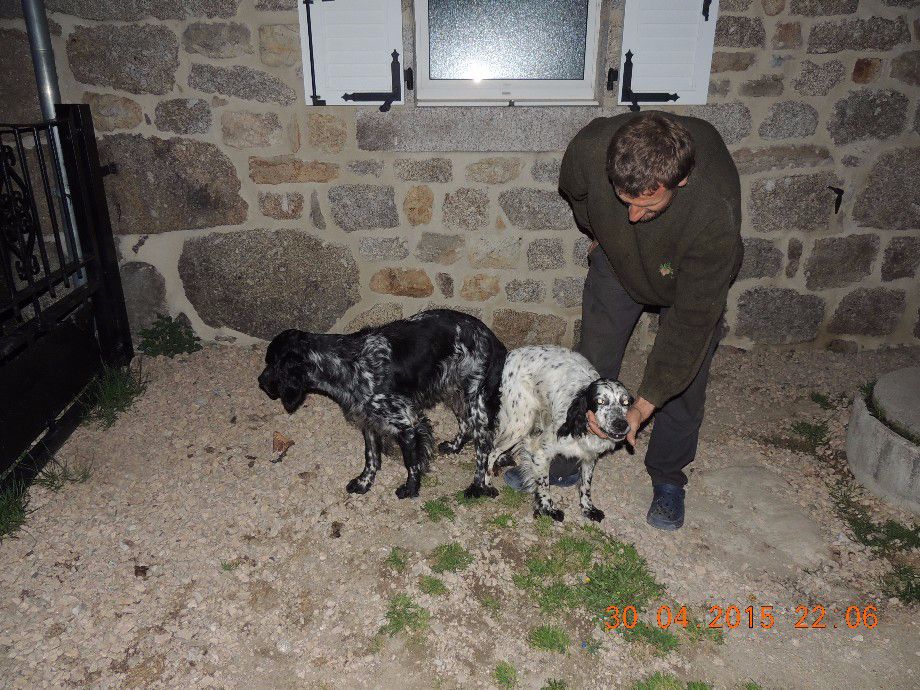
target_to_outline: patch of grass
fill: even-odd
[[[540,536],[546,537],[550,535],[553,528],[554,522],[552,518],[546,515],[540,515],[535,518],[535,529]]]
[[[517,672],[514,666],[507,662],[501,661],[496,666],[494,670],[493,675],[498,685],[503,688],[514,688],[517,684]]]
[[[408,565],[407,558],[407,554],[404,549],[397,547],[393,547],[384,562],[387,565],[395,571],[400,573],[405,571]]]
[[[724,635],[721,628],[711,628],[704,624],[693,616],[689,614],[688,619],[688,624],[685,630],[690,641],[694,643],[704,640],[708,640],[720,645],[724,643]]]
[[[490,524],[500,528],[512,528],[516,523],[514,517],[509,513],[504,513],[497,516],[490,521]]]
[[[37,484],[54,492],[60,491],[66,483],[85,483],[91,475],[91,471],[88,465],[73,467],[67,462],[59,460],[55,457],[50,460],[33,481]]]
[[[742,690],[763,690],[761,686],[757,683],[752,681],[748,681],[742,686]]]
[[[810,395],[811,400],[824,410],[834,409],[834,405],[828,395],[812,391]]]
[[[639,641],[649,644],[655,651],[659,655],[664,655],[672,651],[678,647],[679,643],[678,637],[669,631],[655,626],[651,626],[640,620],[632,629],[626,629],[624,635],[627,640],[632,642]]]
[[[221,570],[224,572],[231,572],[235,570],[240,565],[240,561],[221,561],[220,564]]]
[[[920,435],[915,434],[911,430],[896,422],[888,419],[884,409],[878,403],[873,394],[876,381],[872,381],[861,387],[862,396],[870,414],[884,424],[890,429],[907,440],[917,445],[920,445]]]
[[[541,609],[549,613],[553,613],[561,610],[575,608],[578,602],[578,593],[570,586],[562,582],[555,582],[552,584],[542,588],[537,595],[537,602]]]
[[[501,602],[496,597],[488,595],[480,597],[479,602],[482,606],[493,614],[499,613],[501,609]]]
[[[887,520],[883,525],[873,521],[865,509],[857,503],[854,497],[856,490],[852,482],[840,481],[831,490],[831,495],[839,515],[846,521],[857,541],[885,555],[900,551],[907,551],[920,548],[920,525],[909,527],[893,520]]]
[[[447,503],[443,497],[438,499],[430,500],[424,503],[422,507],[430,520],[436,523],[444,519],[452,521],[456,518],[453,509]]]
[[[420,581],[420,588],[424,593],[437,596],[447,594],[448,590],[444,584],[443,581],[438,578],[430,576],[423,576]]]
[[[567,633],[561,627],[545,625],[532,629],[529,634],[528,639],[529,644],[534,648],[539,650],[552,652],[565,653],[570,643],[570,639]]]
[[[811,453],[815,453],[819,447],[825,445],[828,441],[828,427],[825,422],[815,423],[800,421],[792,424],[791,431],[799,437],[803,445],[804,449]]]
[[[179,354],[195,352],[202,349],[199,338],[195,335],[189,324],[182,320],[174,319],[170,316],[158,313],[152,325],[148,328],[140,331],[140,351],[150,356],[164,355],[171,358]]]
[[[683,690],[683,685],[679,679],[673,675],[656,672],[642,681],[638,682],[633,688],[633,690]]]
[[[530,499],[530,495],[525,492],[515,490],[509,486],[505,485],[501,490],[499,500],[503,506],[513,510],[518,509],[527,503]]]
[[[455,572],[466,569],[472,563],[474,559],[472,555],[460,545],[455,543],[441,545],[436,548],[433,554],[434,563],[432,565],[432,570],[437,573],[451,572]]]
[[[6,537],[12,536],[21,528],[30,512],[28,508],[29,498],[25,484],[17,481],[8,483],[0,492],[0,541]]]
[[[391,597],[386,615],[387,623],[381,627],[380,633],[386,634],[392,637],[405,630],[416,632],[423,630],[428,626],[430,615],[428,611],[414,602],[411,598],[403,594]]]
[[[901,565],[894,568],[883,580],[883,590],[886,596],[895,597],[908,604],[920,604],[920,571],[909,565]]]
[[[143,376],[140,361],[137,372],[133,372],[130,367],[121,368],[113,367],[106,367],[90,386],[88,390],[88,409],[87,416],[107,429],[113,426],[118,416],[130,408],[136,398],[144,392],[147,384]]]
[[[567,690],[567,685],[564,680],[558,679],[548,679],[546,684],[540,690]]]
[[[692,681],[687,683],[686,690],[713,690],[713,685],[700,681]]]

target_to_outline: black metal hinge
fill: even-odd
[[[704,17],[704,21],[709,21],[710,8],[711,4],[711,0],[703,0],[702,15]]]
[[[371,101],[383,101],[379,109],[382,112],[387,112],[390,108],[393,102],[401,99],[401,70],[398,51],[394,49],[391,55],[391,70],[392,88],[391,92],[381,92],[349,93],[343,94],[342,99],[346,101],[364,102]]]
[[[606,83],[606,91],[615,91],[615,85],[619,78],[619,69],[610,68],[608,71]]]
[[[411,91],[414,90],[414,73],[413,68],[409,67],[404,70],[404,76],[406,88],[407,91]]]
[[[310,66],[312,93],[310,97],[313,106],[321,106],[326,105],[326,101],[319,97],[316,86],[315,63],[313,40],[311,14],[311,6],[314,0],[303,0],[306,10],[307,23]]]
[[[638,92],[634,92],[631,85],[633,65],[632,60],[633,54],[630,49],[625,55],[626,59],[623,67],[621,100],[631,102],[630,110],[636,112],[640,110],[638,103],[640,100],[645,102],[662,103],[670,101],[677,101],[680,96],[676,93]]]

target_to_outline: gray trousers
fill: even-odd
[[[618,378],[625,349],[635,326],[645,306],[634,301],[619,283],[609,262],[601,249],[597,247],[590,255],[590,266],[584,288],[581,339],[578,351],[589,360],[603,377]],[[711,361],[723,330],[720,323],[704,360],[695,378],[683,392],[666,403],[652,415],[654,422],[645,461],[646,468],[654,484],[668,483],[683,486],[688,482],[683,469],[694,460],[697,448],[699,431],[704,415],[705,395]],[[668,307],[661,307],[661,316],[667,313]]]

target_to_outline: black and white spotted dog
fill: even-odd
[[[339,404],[347,418],[361,428],[365,439],[365,466],[363,472],[348,483],[347,492],[363,494],[370,490],[379,469],[382,437],[396,438],[408,473],[406,482],[395,491],[398,498],[417,497],[422,474],[428,470],[433,453],[433,431],[425,412],[439,402],[445,402],[458,418],[459,432],[453,440],[439,445],[440,452],[456,453],[472,438],[483,467],[491,447],[494,420],[498,409],[500,376],[507,352],[505,347],[485,324],[471,316],[451,310],[431,310],[378,327],[367,328],[350,335],[308,333],[289,329],[276,336],[267,348],[265,369],[258,378],[260,388],[273,400],[280,398],[287,413],[295,412],[310,392],[325,395]]]
[[[502,454],[518,452],[525,486],[534,492],[534,516],[545,514],[560,522],[564,517],[563,511],[556,509],[548,495],[550,462],[557,454],[581,460],[580,506],[584,516],[595,521],[603,520],[604,513],[593,505],[591,498],[591,482],[598,457],[624,439],[628,431],[626,413],[633,400],[623,385],[616,380],[602,378],[584,356],[565,348],[553,346],[527,346],[508,352],[501,380],[501,400],[493,448],[487,461],[487,480],[505,461],[500,461]],[[606,441],[588,430],[587,412],[594,412],[598,427],[609,437]]]

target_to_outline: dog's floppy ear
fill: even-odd
[[[586,415],[589,408],[589,393],[592,386],[588,386],[579,393],[572,401],[568,409],[566,421],[559,429],[557,433],[557,437],[569,436],[576,437],[585,436],[588,432]]]
[[[307,393],[307,383],[305,379],[306,373],[303,359],[299,354],[287,353],[278,362],[277,369],[278,390],[284,409],[290,414],[297,410],[304,401]]]

